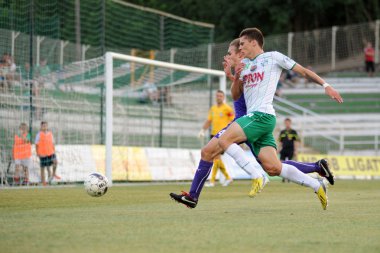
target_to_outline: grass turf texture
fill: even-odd
[[[330,187],[329,196],[330,203],[327,211],[323,211],[315,194],[309,189],[289,183],[271,182],[254,200],[248,197],[249,181],[234,182],[230,187],[205,188],[201,199],[197,208],[191,210],[169,199],[169,191],[178,192],[182,189],[188,189],[190,185],[141,185],[112,187],[106,195],[100,198],[89,197],[84,191],[83,187],[31,189],[4,189],[0,191],[0,243],[2,252],[229,252],[380,252],[380,180],[375,181],[338,181],[335,186]]]

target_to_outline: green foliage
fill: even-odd
[[[80,18],[78,23],[76,17],[77,1],[71,0],[28,0],[10,1],[0,0],[0,28],[22,32],[28,34],[33,34],[76,43],[78,33],[80,40],[80,44],[85,44],[99,49],[98,56],[103,54],[102,49],[107,48],[120,51],[135,48],[147,50],[154,49],[168,49],[174,47],[193,47],[213,41],[213,32],[212,28],[195,25],[180,21],[153,13],[129,7],[111,0],[79,0],[79,10]]]
[[[380,2],[377,0],[336,0],[332,1],[328,0],[311,1],[305,0],[258,0],[254,1],[238,0],[234,1],[222,0],[168,0],[164,1],[152,0],[127,0],[130,2],[165,11],[191,19],[212,23],[216,25],[215,38],[217,42],[223,42],[231,39],[237,36],[242,29],[248,27],[259,27],[266,34],[293,32],[311,30],[318,28],[372,21],[380,18]]]

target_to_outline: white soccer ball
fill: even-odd
[[[103,196],[107,191],[108,187],[108,180],[106,177],[99,173],[94,172],[87,176],[84,182],[85,189],[86,191],[90,196],[97,197]]]

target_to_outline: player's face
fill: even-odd
[[[22,126],[21,125],[19,129],[21,133],[26,133],[27,131],[27,127],[23,125]]]
[[[285,127],[289,129],[291,128],[291,121],[287,120],[285,122]]]
[[[46,131],[48,129],[48,125],[46,123],[41,125],[41,129],[42,131]]]
[[[254,40],[250,40],[245,36],[239,38],[240,42],[239,45],[239,49],[243,55],[249,58],[254,54],[254,48],[255,42]]]
[[[216,95],[216,101],[218,105],[223,104],[224,100],[224,94],[219,92],[217,92]]]
[[[231,63],[231,67],[235,67],[241,60],[242,59],[242,55],[238,49],[234,46],[230,46],[228,50],[227,56],[229,59]]]

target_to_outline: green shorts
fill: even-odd
[[[260,112],[255,112],[244,116],[236,120],[236,121],[240,126],[243,130],[247,138],[247,142],[251,144],[256,155],[258,155],[262,147],[271,146],[277,149],[276,143],[273,134],[274,129],[276,125],[276,117],[273,115]]]

